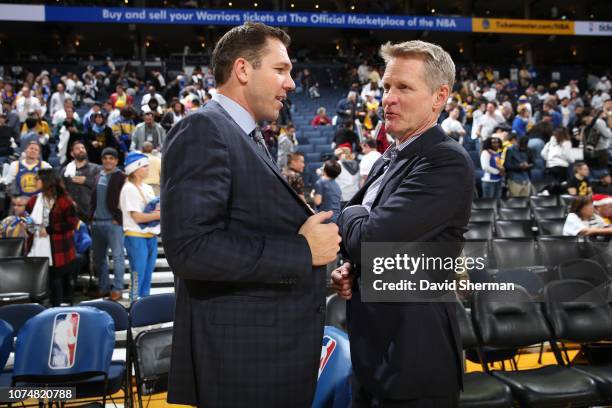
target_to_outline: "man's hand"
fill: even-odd
[[[351,265],[349,262],[345,262],[342,266],[332,271],[331,276],[331,286],[336,292],[338,296],[346,300],[351,299],[352,295],[352,286],[354,275],[353,277]]]
[[[302,235],[306,238],[312,254],[312,265],[317,266],[325,265],[335,260],[339,249],[340,238],[338,226],[334,223],[324,224],[325,221],[329,219],[333,215],[333,211],[326,211],[315,214],[309,217],[297,233]]]

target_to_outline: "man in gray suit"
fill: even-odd
[[[310,407],[315,389],[325,315],[325,265],[334,260],[339,247],[338,227],[326,222],[332,216],[331,211],[313,215],[311,210],[289,186],[271,158],[257,125],[258,121],[276,119],[287,95],[295,86],[290,74],[292,66],[287,51],[289,36],[281,30],[254,22],[229,30],[218,42],[213,53],[212,63],[218,90],[216,97],[201,110],[178,122],[170,132],[164,146],[162,172],[162,236],[167,258],[175,274],[177,293],[168,402],[210,407]]]

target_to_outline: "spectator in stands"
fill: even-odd
[[[21,94],[16,98],[15,103],[15,108],[18,115],[21,123],[24,122],[29,112],[39,110],[41,107],[40,101],[36,97],[32,95],[29,86],[24,86],[22,89]]]
[[[159,156],[159,152],[155,151],[153,143],[149,141],[143,142],[142,153],[149,158],[149,169],[148,176],[142,181],[148,185],[152,187],[156,197],[160,195],[161,166],[161,160]]]
[[[542,157],[542,151],[546,142],[550,140],[553,132],[553,128],[550,115],[545,114],[540,122],[537,122],[528,132],[528,147],[533,154],[535,168],[545,169],[545,163]]]
[[[500,139],[496,137],[492,137],[483,141],[483,146],[480,158],[481,167],[484,172],[481,180],[482,186],[482,194],[484,198],[501,198],[502,192],[502,183],[505,170],[502,163],[501,152],[502,144]]]
[[[318,107],[316,116],[312,119],[311,124],[311,126],[315,127],[320,126],[327,126],[332,124],[332,122],[330,118],[326,115],[326,109],[323,107]]]
[[[84,136],[81,122],[76,117],[74,112],[71,107],[66,107],[66,117],[63,122],[62,121],[58,127],[58,135],[59,143],[58,147],[59,151],[60,163],[64,166],[69,159],[69,148],[75,141],[84,139]]]
[[[118,169],[118,151],[113,148],[105,148],[102,153],[102,170],[95,181],[96,187],[91,196],[89,217],[92,225],[93,255],[93,261],[99,280],[99,288],[93,297],[101,297],[110,295],[111,300],[115,301],[121,299],[121,293],[123,289],[123,281],[125,264],[123,239],[122,213],[119,207],[119,197],[126,178],[125,174]],[[114,279],[112,285],[109,281],[108,266],[107,258],[110,247],[114,265]]]
[[[597,178],[608,170],[610,141],[612,140],[612,114],[608,114],[602,110],[597,110],[592,116],[592,120],[590,115],[586,120],[587,124],[584,131],[586,139],[584,144],[589,144],[589,139],[595,135],[597,142],[591,157],[585,148],[585,156],[587,164],[591,167],[593,177]],[[591,122],[594,120],[594,124]]]
[[[11,210],[10,215],[3,219],[0,223],[0,238],[21,238],[26,239],[28,234],[27,227],[28,229],[28,219],[29,215],[26,210],[26,206],[30,197],[22,196],[17,196],[12,198],[11,203]]]
[[[568,236],[583,236],[606,235],[612,235],[612,230],[599,215],[595,214],[592,198],[589,194],[582,196],[578,196],[572,201],[568,215],[563,228],[563,235]]]
[[[612,196],[607,195],[603,194],[593,194],[593,204],[595,213],[601,217],[606,225],[610,225],[612,217]]]
[[[528,127],[530,123],[530,113],[526,106],[520,108],[518,114],[514,119],[512,125],[512,130],[520,137],[524,137],[527,133]]]
[[[88,133],[91,131],[93,120],[93,115],[97,113],[101,113],[101,109],[100,104],[96,102],[91,107],[89,111],[84,115],[82,123],[83,125],[83,129],[84,133]]]
[[[336,223],[341,209],[342,192],[338,184],[335,180],[341,172],[342,170],[339,163],[335,160],[329,160],[324,163],[321,176],[315,184],[312,194],[314,203],[318,212],[329,211],[333,211],[332,222]]]
[[[442,121],[441,126],[445,133],[450,137],[462,143],[465,135],[465,130],[462,124],[458,120],[460,113],[459,108],[455,107],[450,112],[448,117]]]
[[[298,141],[295,132],[295,125],[289,124],[284,130],[282,129],[278,140],[277,163],[279,169],[283,169],[287,164],[288,155],[296,151],[298,145]]]
[[[360,105],[358,102],[358,97],[357,93],[353,91],[349,91],[347,97],[340,100],[336,107],[336,112],[338,116],[338,120],[342,121],[343,123],[347,121],[354,121],[357,117],[357,113],[360,109]]]
[[[38,142],[41,143],[43,160],[47,161],[50,155],[51,151],[49,144],[51,133],[49,125],[46,121],[41,118],[37,112],[32,112],[26,120],[22,127],[21,134],[27,134],[31,132],[36,133]],[[35,123],[35,125],[32,129],[30,126]],[[30,117],[36,121],[29,120]]]
[[[553,136],[545,145],[542,151],[542,157],[545,161],[548,174],[552,175],[557,183],[560,184],[568,180],[568,171],[569,167],[574,161],[572,154],[572,146],[570,140],[569,133],[566,128],[558,128],[553,132]]]
[[[50,253],[46,252],[50,259],[49,275],[50,297],[50,304],[55,307],[59,306],[64,298],[72,302],[72,290],[71,277],[76,257],[74,239],[74,231],[77,227],[79,221],[75,205],[65,189],[61,179],[53,169],[39,169],[36,178],[37,190],[41,192],[30,198],[26,208],[37,228],[31,239],[33,243],[29,245],[32,249],[41,248],[40,242],[45,239],[51,242],[46,248],[50,248]],[[37,256],[43,254],[37,250],[32,255]]]
[[[11,137],[13,137],[15,141],[18,139],[20,132],[20,122],[19,117],[15,109],[13,109],[12,104],[9,99],[2,100],[2,112],[6,117],[6,124],[11,130],[12,128],[12,133]]]
[[[152,99],[156,99],[160,108],[162,109],[165,108],[166,102],[166,101],[161,94],[157,93],[155,87],[151,85],[151,86],[148,87],[148,93],[144,95],[141,101],[141,106],[144,112],[144,107],[148,105],[150,100]]]
[[[131,140],[132,142],[132,136],[135,130],[136,124],[135,122],[136,112],[130,105],[120,109],[120,117],[115,122],[110,124],[113,132],[114,137],[118,140],[120,151],[120,164],[122,164],[125,157],[130,150]]]
[[[262,134],[267,147],[272,157],[276,157],[278,149],[278,137],[279,139],[281,129],[279,127],[277,121],[272,121],[262,129]]]
[[[57,111],[52,117],[51,124],[56,131],[61,126],[62,122],[67,118],[67,112],[72,110],[73,116],[76,120],[80,121],[80,118],[77,112],[74,111],[74,104],[72,99],[65,99],[64,104],[62,109]]]
[[[0,165],[4,163],[11,154],[13,154],[13,150],[12,145],[15,141],[14,134],[14,129],[7,125],[7,117],[5,113],[0,113]]]
[[[529,197],[531,186],[530,179],[530,170],[533,166],[533,159],[532,154],[527,145],[529,141],[527,137],[519,138],[518,143],[508,148],[504,164],[507,179],[508,193],[508,197]]]
[[[335,150],[334,153],[341,167],[341,172],[335,180],[339,186],[342,194],[341,201],[341,207],[344,207],[347,202],[354,196],[359,189],[360,176],[359,173],[359,163],[356,162],[350,149],[346,147],[340,147]]]
[[[283,174],[286,179],[288,183],[301,198],[305,201],[304,188],[304,180],[302,174],[304,170],[305,166],[304,155],[302,152],[296,151],[288,155],[287,162],[287,166],[283,170]]]
[[[159,123],[164,112],[155,98],[151,98],[148,103],[148,104],[142,106],[142,113],[144,114],[148,113],[152,113],[154,118],[155,122]]]
[[[367,181],[368,176],[375,162],[381,157],[381,153],[377,151],[376,146],[376,141],[369,139],[362,143],[361,146],[363,156],[360,163],[360,168],[359,172],[360,176],[360,187],[364,185]]]
[[[21,160],[17,160],[11,163],[8,174],[4,181],[6,185],[10,186],[9,190],[13,196],[26,196],[30,197],[39,193],[35,176],[40,169],[48,169],[52,167],[47,163],[41,160],[41,149],[40,144],[36,141],[31,141],[27,146],[25,150],[25,158]]]
[[[591,99],[591,107],[596,110],[601,109],[602,109],[604,102],[610,99],[610,95],[606,92],[605,92],[601,89],[597,89],[595,93]]]
[[[480,142],[485,140],[490,137],[494,129],[501,124],[505,122],[504,118],[497,110],[497,103],[494,101],[489,101],[486,106],[486,112],[478,118],[478,122],[474,125],[476,128],[476,135]]]
[[[592,194],[592,189],[588,178],[590,170],[587,164],[583,162],[578,162],[574,164],[574,174],[568,182],[567,187],[567,193],[571,195],[578,196],[587,196]]]
[[[106,123],[104,116],[101,112],[92,114],[92,123],[91,128],[85,137],[86,146],[89,156],[89,162],[97,164],[102,164],[102,159],[101,154],[104,149],[108,147],[115,148],[118,152],[119,144],[117,140],[114,136],[111,128]]]
[[[347,147],[353,152],[361,152],[359,137],[353,130],[354,124],[352,120],[348,120],[343,123],[343,127],[335,133],[333,142],[335,148],[343,147]]]
[[[171,108],[163,116],[160,123],[164,129],[168,132],[172,126],[185,117],[185,107],[180,101],[176,100],[171,103]]]
[[[70,146],[70,155],[73,160],[63,167],[60,172],[68,192],[77,205],[77,212],[80,219],[85,222],[89,221],[90,207],[91,196],[96,185],[96,181],[102,168],[97,164],[92,163],[88,161],[88,154],[84,142],[77,140]]]
[[[111,95],[110,100],[114,109],[116,108],[121,110],[121,109],[132,105],[133,101],[133,96],[129,95],[124,91],[124,87],[119,83],[116,87],[116,92]]]
[[[53,93],[50,99],[49,106],[49,113],[51,117],[57,112],[63,109],[65,100],[68,99],[73,99],[70,95],[65,92],[65,86],[63,82],[61,82],[56,85],[56,92]]]
[[[612,176],[608,173],[604,173],[600,179],[592,183],[592,189],[593,193],[597,194],[601,194],[605,195],[612,196]]]
[[[158,89],[162,90],[166,87],[166,83],[165,79],[162,74],[159,70],[153,70],[152,73],[155,88]]]
[[[134,151],[128,154],[125,161],[125,168],[128,178],[121,190],[120,197],[120,206],[123,218],[123,226],[125,238],[125,245],[130,265],[131,274],[130,301],[134,301],[139,298],[150,294],[152,276],[157,256],[157,236],[160,232],[159,222],[160,218],[159,206],[149,213],[145,213],[145,208],[155,197],[153,189],[143,182],[149,172],[149,159],[142,153]]]
[[[22,153],[30,142],[34,141],[38,142],[39,135],[36,131],[37,119],[33,114],[27,117],[22,127],[21,133],[19,139],[20,150]]]
[[[144,121],[136,126],[131,138],[130,150],[142,150],[145,141],[151,142],[155,150],[160,152],[166,137],[166,132],[162,126],[154,121],[153,112],[148,112],[143,115]]]

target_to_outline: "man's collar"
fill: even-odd
[[[238,103],[229,97],[218,92],[213,96],[213,100],[219,104],[232,118],[248,136],[256,127],[256,123],[251,114]]]

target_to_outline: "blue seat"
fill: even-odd
[[[308,138],[304,136],[299,135],[297,136],[298,144],[301,145],[305,145],[310,144],[310,142]]]
[[[302,145],[298,145],[298,146],[297,150],[303,153],[314,153],[315,151],[315,146],[311,144],[304,144]]]
[[[318,179],[318,177],[315,171],[323,165],[323,163],[319,161],[316,162],[310,162],[306,164],[306,168],[304,174],[304,180],[305,184],[312,186]]]
[[[318,143],[313,140],[317,139],[319,139],[321,138],[321,134],[319,130],[304,130],[303,132],[302,130],[302,135],[312,141],[311,143]]]
[[[350,348],[347,334],[335,327],[325,326],[319,369],[319,374],[312,408],[335,407],[348,407],[351,398],[351,394],[349,381],[352,369],[350,357]]]
[[[319,152],[314,152],[312,153],[307,153],[305,154],[305,158],[307,163],[318,162],[320,161],[321,155]]]
[[[313,137],[315,138],[310,138],[309,141],[312,144],[318,145],[319,144],[326,144],[328,143],[326,138],[322,137]]]
[[[319,144],[314,146],[315,148],[315,152],[322,153],[331,153],[333,152],[331,146],[328,144]]]
[[[3,320],[0,320],[0,370],[3,369],[7,361],[12,350],[13,342],[13,328],[10,324]]]
[[[335,133],[335,131],[330,125],[329,127],[325,127],[321,129],[321,133],[323,137],[325,137],[328,143],[330,143],[333,141]]]
[[[78,306],[89,306],[104,311],[110,315],[113,319],[115,332],[124,331],[129,330],[129,317],[127,309],[119,303],[107,300],[94,300],[82,302]],[[130,374],[126,368],[129,363],[125,360],[112,360],[111,367],[108,377],[109,385],[109,393],[114,394],[123,387],[124,389],[124,405],[127,405],[127,400],[130,394],[130,390],[124,384],[131,384],[130,378]],[[79,389],[81,395],[91,395],[102,386],[103,377],[99,376],[78,383]]]
[[[139,406],[143,407],[142,398],[143,382],[146,380],[141,373],[141,365],[133,363],[138,361],[138,349],[136,346],[136,342],[133,338],[132,329],[142,327],[155,325],[172,322],[174,321],[175,299],[174,293],[165,293],[163,294],[153,295],[141,298],[133,303],[130,309],[130,328],[128,331],[128,338],[131,346],[130,351],[131,355],[130,360],[134,366],[134,370],[136,375],[137,391]],[[162,338],[167,339],[167,332]]]
[[[77,387],[77,398],[82,398],[83,388],[76,385],[86,379],[100,377],[102,387],[95,390],[95,396],[102,396],[102,404],[105,405],[109,389],[107,381],[111,368],[111,362],[115,341],[113,320],[109,314],[101,310],[85,306],[53,308],[44,311],[28,320],[19,333],[15,347],[15,361],[13,373],[13,384],[23,386],[38,384],[59,384]]]
[[[5,321],[11,325],[13,329],[13,337],[16,337],[19,331],[29,319],[46,310],[45,307],[37,303],[30,303],[28,304],[19,304],[7,305],[0,307],[0,319]]]

